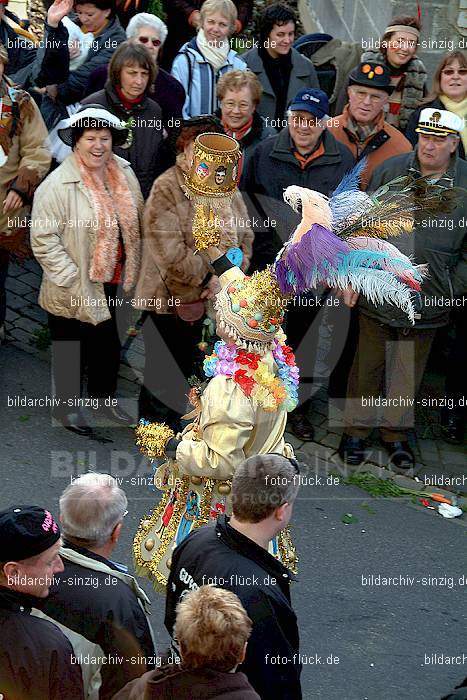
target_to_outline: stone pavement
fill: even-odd
[[[467,451],[465,445],[457,446],[448,444],[441,439],[438,410],[416,407],[416,430],[411,442],[417,457],[417,465],[414,476],[420,481],[407,480],[404,476],[399,479],[419,489],[428,481],[435,487],[449,491],[467,494]],[[45,312],[37,305],[37,298],[41,275],[40,267],[35,260],[29,260],[21,264],[11,264],[7,284],[7,341],[25,351],[50,361],[47,345],[48,337]],[[324,469],[346,475],[349,469],[340,461],[336,453],[342,430],[337,419],[329,423],[327,398],[325,388],[319,388],[313,398],[310,416],[315,428],[315,442],[304,443],[290,434],[286,437],[294,446],[298,456],[308,469],[318,472]],[[144,363],[144,348],[141,334],[130,339],[124,352],[120,370],[119,395],[137,400]],[[375,438],[375,447],[367,451],[367,462],[359,467],[359,471],[371,471],[382,478],[393,477],[392,473],[387,469],[388,455]],[[443,393],[443,377],[427,371],[422,389],[423,395],[431,397],[441,397]],[[443,485],[443,480],[455,480]]]

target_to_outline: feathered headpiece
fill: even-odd
[[[432,185],[423,178],[416,180],[408,176],[399,177],[383,186],[371,195],[359,190],[359,180],[366,163],[363,159],[343,179],[330,198],[316,191],[292,185],[284,191],[284,200],[296,211],[301,213],[301,220],[272,265],[248,278],[239,268],[232,268],[220,276],[222,287],[215,302],[221,328],[238,346],[262,354],[271,348],[289,299],[321,284],[340,289],[352,288],[376,304],[387,302],[400,307],[414,323],[414,309],[411,296],[412,290],[420,290],[428,266],[416,264],[385,239],[413,231],[415,213],[420,210],[437,211],[451,207],[455,197],[448,197],[445,190]]]

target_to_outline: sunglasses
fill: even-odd
[[[142,37],[138,37],[138,39],[141,43],[146,44],[150,42],[151,42],[154,47],[158,47],[161,45],[161,41],[162,40],[153,38],[151,40],[150,38],[145,36],[140,36]]]
[[[442,74],[446,76],[451,76],[455,74],[456,73],[460,75],[460,76],[464,76],[467,75],[467,70],[466,68],[456,69],[448,68],[442,70]]]

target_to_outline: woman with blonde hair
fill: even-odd
[[[244,673],[237,671],[237,667],[244,660],[248,641],[253,626],[238,596],[231,591],[209,585],[203,585],[187,593],[178,605],[174,632],[180,647],[181,658],[175,664],[172,657],[156,670],[148,672],[138,679],[130,682],[115,696],[113,700],[137,700],[175,697],[179,700],[193,700],[197,698],[208,697],[214,700],[231,700],[236,697],[245,700],[259,700],[259,696],[253,689]]]
[[[232,0],[206,0],[200,11],[200,24],[196,37],[182,47],[175,58],[172,68],[172,74],[184,87],[186,94],[186,98],[183,110],[184,118],[196,117],[202,114],[211,114],[215,112],[218,106],[216,91],[217,82],[221,76],[230,71],[237,70],[246,70],[247,66],[244,62],[230,46],[229,38],[234,33],[237,16],[237,10]]]
[[[418,135],[415,130],[418,123],[420,112],[426,108],[447,110],[456,114],[464,120],[464,127],[458,149],[459,157],[465,159],[467,147],[467,54],[459,49],[445,54],[434,73],[431,91],[412,115],[409,122],[405,135],[415,147],[418,140]]]

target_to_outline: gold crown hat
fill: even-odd
[[[223,134],[208,132],[197,136],[194,146],[193,157],[189,172],[185,174],[185,195],[195,203],[195,212],[192,229],[194,241],[198,251],[204,250],[212,245],[218,245],[220,241],[220,230],[215,215],[215,210],[220,208],[229,203],[237,188],[239,176],[241,153],[239,144],[235,139]]]
[[[222,331],[232,338],[233,342],[249,352],[254,352],[261,355],[272,349],[275,336],[280,330],[289,297],[282,294],[272,266],[268,266],[265,270],[253,273],[251,277],[246,276],[238,267],[233,267],[225,272],[220,276],[221,290],[215,297],[214,305],[219,318],[219,326]]]

